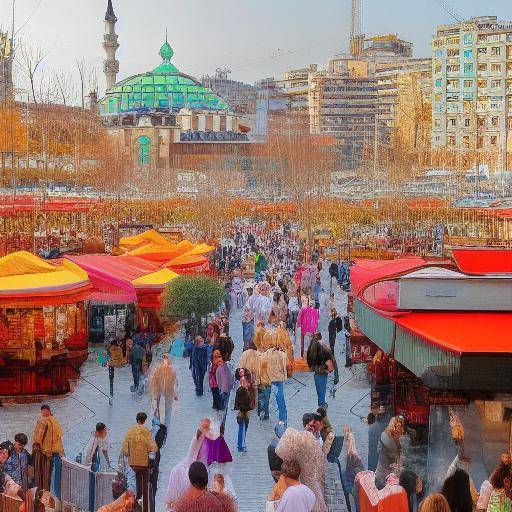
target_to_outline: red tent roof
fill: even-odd
[[[405,329],[433,344],[444,349],[458,354],[469,353],[484,353],[499,354],[512,352],[512,313],[486,312],[412,312],[402,316],[394,318],[395,322]]]
[[[470,248],[472,249],[462,248],[457,249],[452,249],[453,256],[458,267],[463,272],[469,274],[473,274],[508,273],[512,273],[512,250],[508,249]]]
[[[427,264],[423,258],[415,257],[392,260],[380,260],[356,259],[354,266],[350,267],[350,272],[351,286],[354,297],[358,296],[362,288],[373,282],[400,275],[414,269],[422,267]]]

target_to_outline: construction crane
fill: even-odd
[[[453,10],[453,9],[450,5],[446,0],[435,0],[437,4],[441,6],[449,15],[459,23],[465,21],[463,17]]]
[[[349,53],[355,57],[358,57],[362,55],[364,48],[364,34],[362,34],[361,23],[361,0],[352,0],[351,24],[351,28],[349,46]]]

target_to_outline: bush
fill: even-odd
[[[206,276],[184,275],[173,280],[170,284],[164,291],[162,303],[162,313],[164,317],[181,318],[189,318],[193,313],[199,319],[216,310],[220,307],[224,300],[225,296],[225,290],[222,284],[215,279]]]

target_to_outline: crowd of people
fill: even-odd
[[[150,391],[151,415],[139,411],[123,439],[115,465],[109,452],[108,425],[98,422],[78,461],[89,469],[92,489],[96,472],[117,471],[112,487],[113,501],[98,508],[93,492],[89,497],[89,509],[104,512],[155,511],[159,484],[161,449],[165,445],[174,403],[179,400],[177,375],[170,356],[189,357],[190,380],[187,386],[198,398],[211,393],[211,409],[193,430],[187,455],[170,470],[165,491],[166,509],[171,512],[235,512],[238,507],[236,490],[231,477],[235,462],[224,433],[231,410],[237,423],[236,449],[240,454],[251,453],[250,421],[270,421],[270,402],[274,396],[279,417],[268,445],[268,470],[276,485],[268,489],[267,512],[328,512],[325,490],[327,463],[337,464],[346,505],[351,512],[512,512],[511,457],[505,453],[478,493],[468,473],[456,462],[450,466],[440,493],[428,493],[421,478],[407,467],[400,441],[407,434],[405,418],[393,416],[379,438],[378,455],[366,465],[357,451],[355,435],[349,427],[331,424],[326,396],[329,374],[336,385],[339,380],[339,362],[335,354],[346,353],[345,366],[351,366],[346,266],[330,265],[327,280],[321,281],[323,261],[316,255],[307,255],[298,237],[286,225],[274,230],[248,225],[224,238],[215,254],[216,267],[227,275],[225,306],[209,318],[205,326],[198,320],[186,323],[184,344],[177,343],[158,361],[153,361],[152,341],[136,334],[120,350],[133,371],[132,393]],[[28,452],[29,437],[19,432],[12,442],[0,443],[0,491],[22,500],[22,512],[49,510],[61,496],[62,459],[64,455],[61,426],[45,403]],[[298,372],[312,372],[318,408],[303,413],[301,426],[289,424],[285,382]],[[230,321],[241,321],[242,340],[230,336]],[[321,336],[320,318],[327,318],[328,341]],[[147,386],[141,384],[141,373],[146,375]]]

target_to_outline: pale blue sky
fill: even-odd
[[[218,67],[231,68],[233,78],[251,82],[263,77],[278,76],[285,70],[316,63],[323,66],[332,55],[346,50],[350,20],[350,0],[113,0],[118,20],[117,30],[121,46],[118,55],[121,65],[120,78],[151,69],[160,63],[157,51],[163,41],[166,25],[169,32],[169,40],[175,51],[174,63],[184,72],[199,77],[204,73],[212,73]],[[16,0],[18,28],[33,12],[33,16],[19,35],[42,43],[49,55],[46,65],[50,69],[59,68],[72,73],[75,56],[85,58],[89,67],[96,67],[100,76],[100,90],[103,89],[101,40],[106,0]],[[362,30],[369,35],[393,32],[414,43],[416,56],[429,56],[429,43],[436,26],[453,20],[435,0],[363,0]],[[449,0],[453,10],[466,18],[478,15],[495,15],[504,20],[512,19],[511,0]],[[0,24],[5,28],[10,25],[10,0],[0,0]]]

